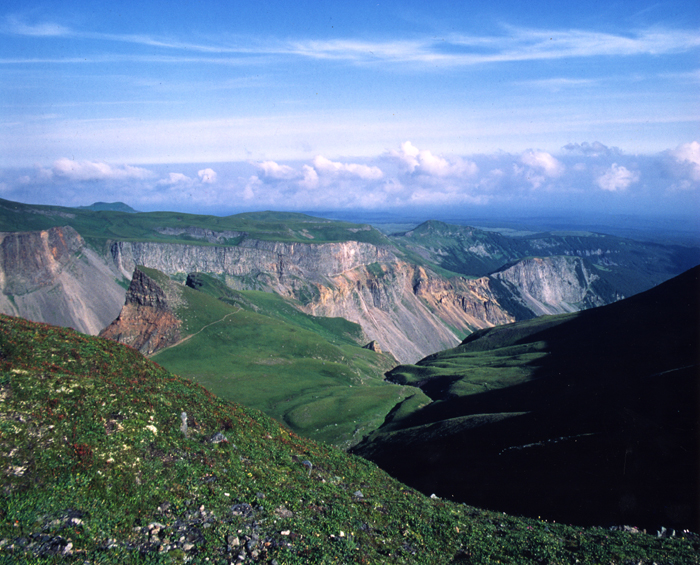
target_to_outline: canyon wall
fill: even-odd
[[[292,243],[245,239],[237,246],[217,244],[240,235],[236,232],[208,232],[188,234],[209,245],[117,241],[109,244],[106,259],[87,247],[81,236],[69,226],[39,232],[0,233],[0,312],[73,328],[95,335],[119,316],[122,327],[131,327],[120,339],[148,354],[179,339],[179,327],[171,309],[164,306],[169,301],[153,301],[154,294],[138,265],[183,278],[189,273],[202,272],[219,276],[232,288],[270,291],[298,301],[299,307],[309,314],[345,318],[361,325],[368,338],[403,363],[409,363],[440,350],[455,346],[464,336],[475,330],[544,314],[578,310],[604,304],[618,298],[580,257],[554,257],[523,259],[490,275],[477,278],[440,276],[429,269],[398,259],[395,248],[354,241],[338,243]],[[129,280],[135,272],[136,277],[127,293],[118,280]]]
[[[598,278],[576,257],[552,257],[523,260],[492,276],[471,279],[466,277],[444,278],[425,268],[399,260],[391,249],[358,242],[316,244],[272,242],[248,239],[239,247],[160,243],[114,242],[109,250],[116,267],[125,272],[139,264],[172,275],[203,272],[221,276],[233,288],[271,291],[300,301],[302,310],[314,315],[345,318],[361,325],[367,336],[403,363],[410,363],[437,351],[455,346],[466,335],[475,330],[547,313],[570,311],[606,303],[606,298],[597,294],[593,284]]]
[[[124,302],[125,290],[118,282],[121,277],[105,259],[86,246],[84,240],[73,228],[66,226],[31,232],[0,233],[0,312],[32,320],[73,328],[84,333],[95,335],[115,318]]]
[[[542,258],[536,257],[521,260],[490,275],[491,277],[502,281],[521,302],[537,316],[577,311],[603,305],[622,298],[590,268],[582,258],[567,256],[553,256]]]

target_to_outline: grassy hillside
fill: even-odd
[[[285,564],[365,563],[476,564],[496,563],[699,563],[700,538],[692,535],[659,538],[641,533],[579,528],[504,515],[426,497],[405,486],[362,459],[300,437],[259,412],[218,398],[202,387],[170,373],[126,347],[64,329],[0,316],[0,458],[4,472],[0,479],[0,563],[194,563],[255,562]],[[182,431],[181,411],[187,411],[187,435]]]
[[[53,206],[29,205],[0,199],[0,231],[25,231],[46,229],[50,227],[70,225],[86,239],[97,245],[107,240],[171,242],[207,245],[206,241],[199,240],[185,233],[177,235],[159,233],[155,229],[170,228],[178,229],[199,228],[216,232],[241,232],[240,236],[230,237],[226,244],[237,245],[246,237],[271,241],[314,243],[357,241],[381,245],[390,243],[382,233],[370,226],[327,220],[297,213],[268,212],[246,213],[226,217],[165,212],[136,213],[115,211],[96,211],[92,209]]]
[[[361,347],[362,330],[358,325],[341,318],[312,317],[299,311],[282,297],[269,293],[231,290],[215,278],[202,274],[190,277],[190,282],[197,290],[182,286],[180,299],[175,309],[178,317],[183,320],[182,334],[186,339],[179,344],[155,354],[154,359],[168,369],[197,381],[219,396],[262,410],[304,436],[347,447],[357,442],[367,433],[382,424],[388,412],[398,403],[409,397],[415,397],[414,402],[430,400],[416,388],[393,385],[384,381],[383,374],[396,364],[393,358]],[[142,268],[149,276],[165,285],[168,281],[167,276],[154,270]]]
[[[649,291],[611,305],[574,314],[542,318],[475,332],[456,348],[430,356],[414,366],[399,366],[388,375],[393,382],[418,386],[435,401],[418,411],[405,411],[386,423],[372,439],[357,447],[357,452],[378,462],[384,468],[415,487],[470,503],[575,523],[594,524],[631,523],[648,527],[698,528],[699,430],[698,396],[700,384],[700,268],[696,268]],[[425,453],[424,459],[414,462],[415,452]]]

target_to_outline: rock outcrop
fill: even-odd
[[[111,253],[114,264],[128,277],[137,265],[144,265],[168,274],[198,272],[229,276],[233,285],[238,278],[240,283],[284,292],[291,285],[295,277],[313,282],[364,265],[382,261],[391,261],[397,259],[390,248],[354,241],[321,244],[291,243],[247,239],[239,246],[209,246],[144,242],[114,242],[111,247]]]
[[[179,341],[181,322],[174,311],[178,301],[178,291],[176,283],[159,283],[136,267],[126,295],[126,302],[119,315],[111,324],[100,333],[101,336],[135,348],[145,355],[152,354]]]
[[[121,276],[103,258],[86,246],[82,237],[72,227],[64,226],[41,231],[0,233],[0,312],[29,319],[73,328],[84,333],[95,335],[115,318],[123,304],[125,289],[117,283]]]

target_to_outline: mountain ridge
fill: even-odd
[[[660,247],[585,232],[560,236],[549,234],[517,237],[431,221],[400,237],[387,237],[368,225],[326,220],[302,214],[265,212],[244,214],[222,218],[162,212],[133,214],[26,205],[0,200],[0,222],[16,226],[21,219],[27,227],[71,223],[79,232],[104,273],[116,271],[103,287],[121,295],[137,264],[157,269],[182,282],[193,272],[214,274],[233,289],[272,291],[297,302],[304,312],[326,316],[342,316],[362,325],[367,336],[402,362],[414,362],[428,354],[453,346],[473,330],[543,314],[576,310],[604,304],[643,289],[675,274],[678,267],[695,259],[700,263],[700,250]],[[42,309],[50,308],[42,301],[30,318],[61,323],[59,318],[42,318]],[[104,294],[102,286],[87,282],[85,293],[96,298]],[[11,294],[6,294],[4,312],[14,313]],[[419,241],[414,239],[427,232],[438,239]],[[65,303],[81,302],[81,296],[65,296]],[[102,320],[102,328],[83,328],[95,334],[112,320]],[[499,268],[484,274],[486,261]],[[653,253],[647,262],[637,258],[646,252]],[[443,262],[447,256],[454,264]]]

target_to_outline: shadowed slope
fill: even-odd
[[[387,422],[371,440],[360,445],[356,450],[415,487],[474,504],[583,524],[633,523],[647,527],[697,528],[698,474],[698,361],[700,357],[700,267],[644,293],[611,305],[574,314],[544,318],[476,332],[455,349],[432,355],[414,366],[397,367],[388,377],[395,382],[418,385],[435,401],[427,407]]]

